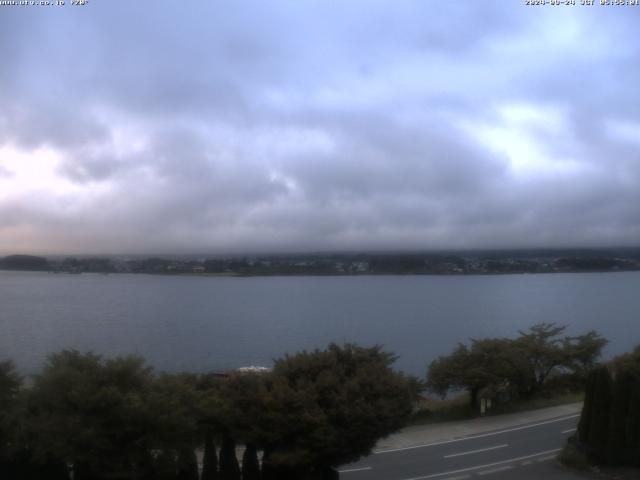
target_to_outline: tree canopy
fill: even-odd
[[[629,466],[640,467],[640,345],[633,352],[617,357],[607,365],[603,365],[591,371],[588,378],[583,408],[579,422],[577,435],[570,440],[587,455],[590,462],[600,465]]]
[[[30,425],[36,439],[35,449],[41,455],[63,459],[73,465],[74,478],[80,480],[134,473],[140,475],[149,462],[149,452],[154,446],[153,437],[156,432],[156,413],[149,409],[149,387],[153,379],[151,370],[140,357],[126,357],[104,360],[99,356],[70,350],[49,356],[43,372],[36,377],[30,393]]]
[[[260,476],[257,452],[263,450],[265,462],[278,479],[324,478],[331,468],[356,459],[370,451],[378,439],[403,426],[412,409],[414,383],[390,369],[395,357],[379,347],[365,348],[349,344],[342,346],[332,344],[325,350],[288,355],[276,361],[273,370],[265,373],[235,373],[225,377],[193,374],[155,374],[142,358],[134,356],[106,358],[90,353],[63,351],[49,356],[43,369],[29,388],[21,390],[21,380],[10,361],[0,364],[0,474],[9,480],[43,478],[43,471],[52,480],[100,480],[104,479],[189,480],[198,478],[195,450],[205,446],[206,479],[239,479],[240,473],[235,445],[246,445],[243,473],[247,478]],[[19,433],[8,428],[17,423],[23,426]]]
[[[476,406],[479,393],[484,389],[502,389],[518,395],[529,396],[536,394],[550,378],[562,374],[579,375],[582,379],[596,363],[607,341],[594,331],[578,336],[563,336],[567,326],[559,326],[553,323],[539,323],[524,331],[516,339],[500,338],[472,339],[469,346],[460,343],[449,355],[440,357],[430,364],[427,373],[427,386],[433,392],[443,395],[452,389],[464,389],[469,392],[471,405]]]
[[[265,447],[270,451],[270,460],[278,464],[316,467],[329,466],[334,467],[357,459],[369,453],[379,438],[386,436],[404,425],[412,410],[411,390],[406,378],[390,369],[395,357],[379,347],[364,348],[349,344],[342,346],[331,344],[326,350],[300,353],[277,360],[266,388],[264,430],[277,433],[264,439]]]

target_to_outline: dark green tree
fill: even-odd
[[[218,462],[216,449],[212,430],[208,429],[205,433],[205,438],[203,460],[202,480],[218,480]]]
[[[10,361],[2,361],[0,364],[0,463],[11,448],[14,441],[15,420],[19,410],[18,399],[22,383],[22,379],[15,369],[14,364]]]
[[[565,367],[575,374],[584,379],[586,379],[587,374],[596,366],[601,354],[602,350],[608,342],[596,332],[592,330],[585,334],[574,337],[565,337],[563,340],[563,347],[566,357]]]
[[[187,447],[183,447],[178,451],[177,462],[177,480],[199,480],[198,468],[196,455],[194,450]]]
[[[451,390],[461,389],[468,390],[471,407],[477,408],[478,394],[484,389],[507,390],[512,394],[531,396],[537,394],[550,378],[557,380],[563,375],[572,379],[572,385],[584,383],[587,373],[595,364],[606,341],[596,333],[592,331],[584,335],[575,337],[561,336],[567,328],[551,323],[541,323],[521,332],[517,339],[488,338],[471,340],[470,345],[459,344],[450,355],[440,357],[430,364],[427,374],[427,388],[433,392],[444,395]]]
[[[144,480],[177,480],[178,468],[178,461],[177,452],[171,449],[163,448],[165,449],[156,450],[153,456],[152,467],[147,474],[143,476]]]
[[[563,346],[563,339],[559,337],[566,330],[566,326],[559,326],[553,323],[539,323],[520,333],[520,337],[516,339],[516,345],[520,350],[528,365],[530,381],[525,390],[526,395],[534,395],[554,370],[567,364],[570,360],[568,353]]]
[[[589,420],[588,433],[586,439],[588,447],[589,456],[592,461],[597,464],[604,464],[606,461],[606,450],[608,437],[612,395],[612,381],[610,371],[605,365],[594,369],[594,382],[593,386],[592,411]]]
[[[631,373],[623,371],[617,374],[613,383],[611,407],[606,443],[606,457],[608,465],[623,465],[627,440],[626,424],[631,406],[630,402],[631,394],[635,380]]]
[[[253,444],[247,444],[245,450],[243,454],[242,463],[242,480],[260,480],[260,467],[257,454],[257,447]]]
[[[20,428],[24,412],[19,398],[21,393],[22,379],[16,370],[12,361],[0,361],[0,479],[18,479],[22,475],[26,476],[25,468],[27,463],[27,452],[22,445],[20,438]]]
[[[143,475],[149,468],[149,450],[154,446],[150,434],[154,429],[154,412],[149,411],[146,396],[152,377],[151,369],[139,357],[127,357],[104,360],[100,357],[89,353],[84,354],[74,351],[64,351],[49,357],[42,374],[36,377],[29,398],[30,407],[29,426],[34,433],[36,454],[41,458],[56,458],[73,465],[74,478],[78,480],[125,476]]]
[[[258,420],[264,434],[260,444],[268,453],[266,460],[269,469],[278,471],[280,476],[286,476],[286,471],[300,479],[316,477],[321,472],[355,460],[369,453],[379,438],[386,436],[404,425],[412,410],[411,388],[406,378],[390,369],[396,357],[378,347],[364,348],[349,344],[342,346],[331,344],[326,350],[300,353],[276,360],[272,374],[267,377],[264,399],[264,412]]]
[[[592,370],[587,376],[585,388],[585,396],[577,430],[578,438],[581,444],[587,444],[590,437],[589,429],[591,424],[591,419],[594,413],[593,406],[594,393],[595,387],[596,373]]]
[[[223,438],[220,453],[220,459],[219,463],[220,471],[219,476],[220,480],[240,480],[241,476],[240,469],[236,455],[236,445],[234,440],[229,435],[225,435]]]
[[[470,405],[473,409],[478,407],[478,396],[481,390],[492,387],[497,388],[514,388],[527,384],[529,370],[525,358],[511,339],[482,339],[471,341],[470,348],[460,343],[450,356],[441,356],[430,364],[427,375],[427,386],[430,390],[443,396],[452,389],[463,389],[469,391]]]
[[[625,422],[625,435],[624,458],[625,464],[636,467],[640,467],[640,344],[632,352],[616,357],[612,363],[615,371],[620,375],[623,373],[628,376],[630,384],[627,415]]]
[[[626,423],[626,429],[624,455],[625,464],[635,467],[640,467],[640,376],[634,376],[635,380],[632,387],[629,402],[629,406],[628,415]]]
[[[154,414],[154,419],[152,435],[155,447],[165,449],[174,450],[178,452],[192,450],[201,446],[202,440],[199,423],[202,414],[200,407],[200,395],[197,390],[198,376],[191,374],[168,374],[164,373],[154,379],[149,385],[146,400],[148,411]]]
[[[640,346],[632,353],[619,356],[606,366],[600,366],[593,369],[587,379],[584,405],[578,427],[578,446],[585,451],[590,462],[599,465],[621,465],[640,466]]]

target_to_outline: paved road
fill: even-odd
[[[554,461],[555,457],[575,429],[579,416],[575,413],[537,421],[514,425],[499,429],[452,439],[379,450],[358,462],[341,468],[340,480],[460,480],[486,478],[492,480],[516,478],[521,479],[566,479],[581,478],[569,472],[559,469]]]

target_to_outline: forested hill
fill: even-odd
[[[11,255],[0,259],[0,268],[8,270],[24,270],[45,271],[50,269],[51,267],[48,260],[43,257],[28,255]]]

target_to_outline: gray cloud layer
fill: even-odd
[[[640,238],[640,105],[638,49],[640,7],[527,8],[517,2],[348,2],[344,5],[328,2],[153,2],[95,1],[86,7],[0,7],[0,189],[0,251],[78,252],[217,252],[249,250],[638,245]],[[47,153],[55,157],[46,187],[36,181],[41,172],[14,173]]]

